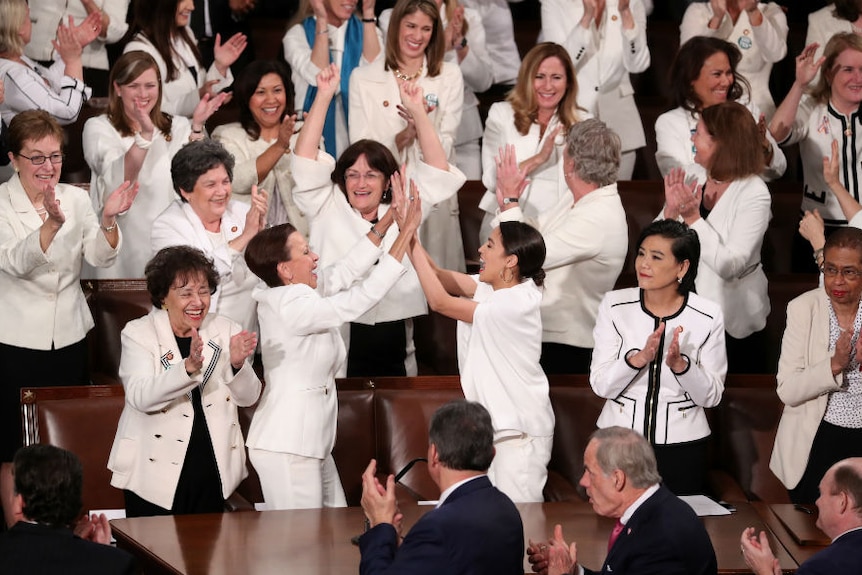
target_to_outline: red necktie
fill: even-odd
[[[624,528],[624,524],[621,523],[618,519],[613,529],[609,538],[608,545],[608,553],[610,551],[616,541]]]

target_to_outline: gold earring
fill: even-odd
[[[503,268],[500,272],[499,276],[502,281],[507,284],[512,282],[513,281],[515,276],[514,271],[510,268]],[[511,275],[507,278],[506,279],[505,272],[506,270],[510,271]]]

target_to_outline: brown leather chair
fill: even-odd
[[[21,392],[22,415],[25,445],[41,443],[55,445],[75,453],[81,461],[83,469],[83,512],[98,509],[110,509],[125,508],[122,491],[110,485],[111,472],[107,468],[108,458],[124,403],[124,389],[119,385],[86,386],[23,388]]]

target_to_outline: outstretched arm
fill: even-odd
[[[328,107],[337,89],[339,78],[339,69],[334,63],[321,70],[317,77],[317,94],[308,113],[305,117],[303,126],[299,133],[296,144],[295,154],[300,157],[312,159],[316,159],[318,149],[322,135]]]

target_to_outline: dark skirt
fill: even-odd
[[[662,478],[662,483],[676,495],[705,494],[708,438],[694,441],[674,444],[653,445],[658,466],[658,470]]]
[[[822,420],[814,439],[806,468],[802,478],[795,488],[788,490],[789,497],[793,503],[804,504],[813,504],[819,496],[819,483],[830,467],[839,461],[851,457],[862,457],[862,429],[846,428],[835,425]]]

